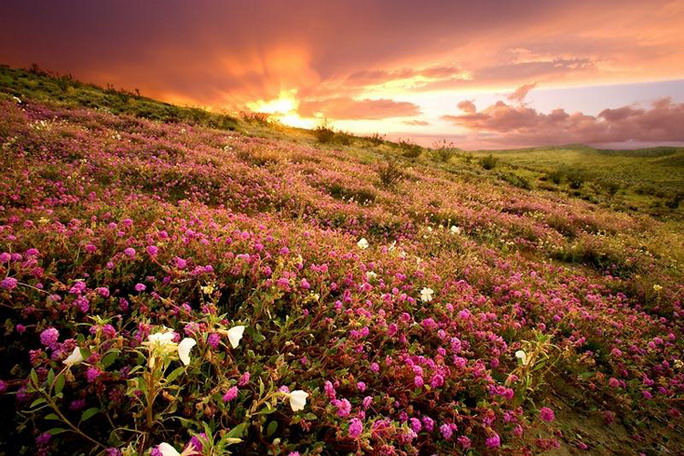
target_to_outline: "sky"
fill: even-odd
[[[581,143],[599,146],[634,147],[684,144],[684,0],[470,0],[96,0],[1,0],[0,5],[0,63],[23,67],[36,63],[43,69],[72,74],[81,80],[139,91],[152,98],[219,111],[265,111],[284,124],[312,128],[322,124],[359,134],[381,133],[391,138],[410,139],[426,145],[443,138],[465,149],[514,147]]]

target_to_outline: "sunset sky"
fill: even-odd
[[[410,138],[427,145],[443,137],[464,148],[493,148],[576,143],[616,147],[633,147],[658,144],[684,145],[684,1],[582,0],[505,1],[403,0],[237,0],[233,1],[185,0],[1,0],[0,5],[0,63],[23,67],[35,62],[45,69],[71,73],[81,80],[140,90],[143,94],[168,101],[216,109],[265,111],[289,125],[312,128],[326,119],[333,127],[358,133],[384,133],[393,138]]]

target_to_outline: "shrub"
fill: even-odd
[[[318,142],[323,143],[329,143],[335,138],[335,134],[334,130],[324,125],[322,125],[317,127],[317,128],[313,130],[314,135],[318,141]]]
[[[412,159],[418,158],[423,152],[423,148],[409,140],[399,140],[398,146],[402,151],[402,155],[407,158]]]
[[[489,170],[494,169],[498,163],[499,159],[491,154],[490,154],[478,160],[480,164],[484,169]]]
[[[368,141],[372,144],[376,146],[381,145],[385,143],[385,135],[381,135],[378,133],[373,133],[373,134],[363,137],[364,139]]]
[[[582,169],[574,167],[568,169],[565,175],[569,185],[573,189],[579,189],[583,185],[586,180],[586,176],[584,171]]]
[[[565,177],[566,171],[564,168],[558,168],[554,170],[547,173],[548,179],[550,179],[554,184],[559,185],[562,183]]]
[[[267,113],[261,112],[252,112],[244,111],[240,113],[240,117],[246,122],[258,124],[263,125],[268,125],[271,121],[271,115]]]
[[[381,184],[386,187],[391,187],[395,185],[399,182],[406,177],[398,161],[394,159],[389,159],[379,166],[377,171],[380,179]]]
[[[440,142],[438,142],[433,145],[433,156],[438,160],[442,162],[447,162],[451,160],[456,154],[458,149],[451,142],[447,142],[445,139]]]

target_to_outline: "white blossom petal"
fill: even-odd
[[[241,326],[236,326],[227,331],[228,338],[231,345],[233,349],[237,348],[245,330],[245,326],[239,325]]]
[[[368,242],[365,238],[361,238],[357,243],[357,246],[362,249],[366,249],[369,247],[369,243]]]
[[[515,357],[521,360],[521,361],[523,365],[527,365],[527,356],[526,352],[522,350],[519,350],[515,352]]]
[[[185,366],[189,365],[190,361],[190,357],[189,355],[191,350],[197,343],[195,339],[191,338],[185,338],[178,344],[178,354],[180,359]]]
[[[158,447],[159,452],[160,451],[163,456],[180,456],[180,454],[174,447],[169,444],[165,442],[161,443]]]
[[[433,297],[432,296],[434,292],[435,291],[430,288],[425,287],[420,291],[421,299],[424,302],[428,302],[432,301]]]
[[[289,402],[291,407],[294,412],[303,410],[306,404],[307,398],[309,394],[304,391],[300,390],[293,390],[289,395]]]
[[[81,352],[79,347],[75,347],[72,353],[62,362],[69,367],[80,364],[80,363],[84,361],[84,358]]]

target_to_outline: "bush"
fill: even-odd
[[[380,179],[381,184],[386,187],[392,187],[406,177],[398,161],[393,159],[389,159],[380,165],[377,172]]]
[[[335,131],[330,128],[326,126],[322,125],[313,130],[314,135],[318,141],[318,142],[323,143],[330,143],[335,137]]]
[[[490,154],[478,160],[480,164],[484,169],[489,170],[494,169],[498,163],[499,159],[495,157],[491,154]]]
[[[363,139],[367,140],[368,141],[372,144],[376,146],[381,145],[385,143],[385,136],[378,133],[371,134],[373,135],[363,137]]]
[[[570,168],[566,173],[566,178],[571,189],[579,189],[583,185],[586,180],[586,176],[583,170],[579,168]]]
[[[562,183],[565,177],[566,172],[564,168],[558,168],[554,170],[547,173],[548,179],[552,181],[554,184],[559,185]]]
[[[413,159],[417,158],[421,155],[423,151],[422,147],[408,140],[399,140],[399,146],[402,151],[402,155],[407,158]]]
[[[447,162],[451,160],[456,154],[458,150],[452,143],[445,140],[435,143],[433,146],[433,156],[439,161],[443,162]]]

